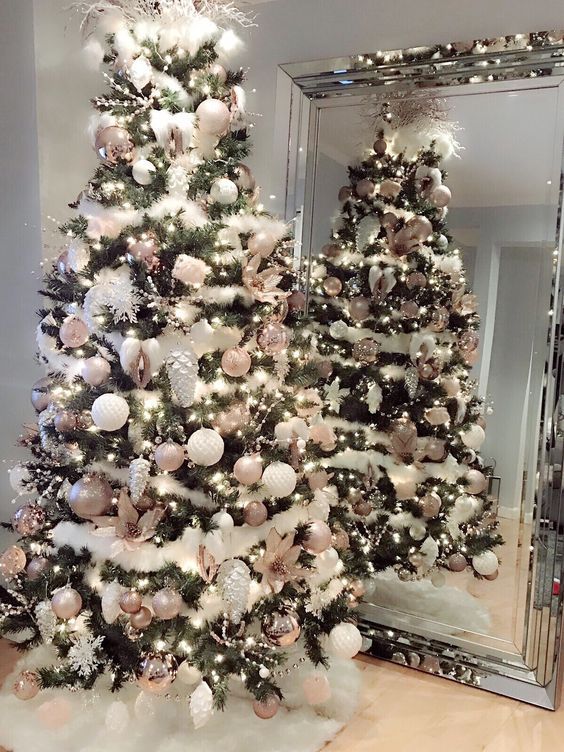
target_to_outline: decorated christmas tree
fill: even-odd
[[[321,463],[335,449],[335,434],[321,416],[323,401],[314,387],[319,377],[309,333],[297,326],[305,296],[294,289],[293,250],[285,224],[263,213],[253,175],[244,162],[250,150],[241,71],[228,69],[225,55],[236,39],[225,23],[242,17],[230,4],[181,0],[124,0],[88,4],[84,20],[89,54],[106,66],[109,91],[95,98],[90,136],[100,164],[75,204],[76,215],[60,228],[67,244],[44,280],[37,345],[47,375],[33,386],[32,399],[38,418],[21,439],[32,458],[13,468],[10,479],[21,497],[11,523],[20,540],[0,555],[1,593],[0,630],[31,651],[13,689],[17,698],[38,704],[46,690],[57,688],[107,693],[136,685],[141,717],[147,692],[183,700],[196,728],[227,703],[234,681],[247,694],[259,719],[273,718],[283,699],[280,680],[300,668],[301,699],[314,705],[329,699],[328,656],[353,657],[362,644],[353,614],[367,565],[360,541],[350,541],[344,528],[349,505],[340,510],[337,492]],[[106,722],[113,728],[123,728],[123,706],[110,705]],[[45,714],[61,719],[65,712],[53,706]]]
[[[489,480],[478,451],[485,437],[484,409],[469,371],[477,359],[479,339],[476,299],[467,286],[460,251],[448,231],[447,215],[451,194],[441,162],[456,150],[455,129],[439,99],[397,97],[370,114],[376,121],[375,141],[366,159],[349,168],[350,183],[339,190],[341,209],[330,241],[313,260],[310,314],[317,331],[319,353],[325,364],[325,394],[332,417],[326,418],[339,437],[338,449],[326,463],[341,497],[348,498],[352,517],[348,530],[366,544],[376,573],[393,567],[402,581],[429,576],[437,586],[445,582],[440,566],[459,573],[471,565],[476,577],[496,578],[499,561],[492,549],[501,543],[487,490]]]

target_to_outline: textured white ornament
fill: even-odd
[[[141,457],[131,461],[129,468],[128,483],[132,502],[135,503],[139,501],[143,495],[146,489],[149,480],[151,464],[148,460]]]
[[[267,467],[263,473],[262,480],[268,491],[274,498],[282,498],[290,495],[295,489],[297,482],[297,476],[295,471],[289,464],[280,462],[274,462]]]
[[[118,430],[124,426],[128,419],[130,410],[127,401],[122,397],[113,393],[110,393],[99,396],[94,402],[91,409],[92,418],[95,424],[99,429],[110,432]]]
[[[485,430],[480,426],[476,424],[469,429],[461,433],[461,439],[464,445],[474,450],[479,450],[485,439]]]
[[[105,717],[105,726],[109,731],[120,734],[126,731],[129,725],[131,719],[128,707],[124,701],[113,701],[107,711]]]
[[[377,215],[371,214],[362,218],[358,223],[356,229],[356,244],[358,252],[363,252],[367,246],[374,243],[381,229],[381,224]]]
[[[35,618],[39,632],[43,642],[48,645],[52,644],[54,638],[56,633],[57,625],[57,618],[52,609],[50,601],[43,601],[38,603],[34,610]]]
[[[210,688],[206,682],[202,681],[195,691],[192,694],[190,698],[190,714],[195,728],[198,729],[206,725],[211,718],[214,712],[213,703],[213,694]]]
[[[483,576],[493,575],[497,571],[499,564],[496,554],[492,551],[486,551],[472,558],[472,566],[477,573]]]
[[[167,170],[167,183],[168,193],[173,196],[177,196],[186,197],[190,182],[189,172],[180,164],[174,164]]]
[[[198,380],[198,358],[192,349],[185,348],[182,350],[176,349],[171,351],[166,362],[166,367],[167,373],[171,387],[180,405],[185,408],[189,407],[193,404],[195,396],[195,392]]]
[[[187,449],[188,456],[195,464],[206,467],[216,464],[222,458],[224,451],[224,442],[222,437],[216,430],[203,428],[193,433],[188,440]]]
[[[140,56],[134,60],[128,71],[128,77],[138,91],[140,91],[151,82],[153,70],[151,65],[147,58]]]
[[[367,393],[367,397],[366,398],[369,411],[371,414],[377,413],[381,405],[383,396],[381,387],[377,383],[373,383],[370,387]]]
[[[349,327],[343,320],[339,320],[330,324],[329,330],[330,336],[334,339],[344,339],[348,335],[348,331]]]
[[[408,368],[405,372],[404,381],[405,387],[407,392],[410,399],[414,399],[416,394],[419,383],[419,371],[415,368]]]
[[[186,685],[191,686],[201,681],[202,676],[200,671],[195,666],[191,666],[187,661],[183,661],[180,665],[177,672],[177,680]]]
[[[223,205],[229,205],[235,203],[238,197],[238,188],[234,182],[225,178],[221,178],[213,182],[210,191],[210,197],[213,202],[222,204]]]
[[[109,624],[114,623],[122,613],[119,603],[121,597],[125,589],[118,581],[113,581],[105,586],[101,599],[102,613],[104,620]]]
[[[219,569],[217,577],[217,584],[220,590],[222,599],[226,605],[226,611],[231,621],[235,624],[239,624],[243,615],[247,609],[247,605],[251,583],[251,576],[249,568],[244,562],[238,559],[230,559],[222,563]]]
[[[156,175],[156,166],[148,160],[143,159],[135,162],[132,169],[132,175],[134,180],[139,184],[145,186],[152,183]]]
[[[329,634],[329,651],[335,656],[346,659],[354,658],[362,648],[362,635],[356,626],[347,622],[343,622],[333,628]]]
[[[80,676],[87,679],[96,669],[101,661],[97,652],[101,649],[104,640],[103,636],[94,637],[92,634],[85,633],[73,637],[73,644],[70,649],[67,656],[70,667]]]

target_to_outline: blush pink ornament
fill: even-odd
[[[313,472],[308,475],[308,485],[312,491],[324,489],[330,483],[331,475],[324,470],[323,470]]]
[[[331,698],[332,693],[330,684],[326,674],[319,672],[315,672],[308,675],[303,682],[303,689],[305,698],[308,704],[313,706],[325,703]]]
[[[53,385],[52,380],[48,377],[43,377],[34,383],[31,392],[31,401],[33,406],[37,412],[41,412],[48,407],[51,397],[50,391]]]
[[[479,494],[486,490],[487,484],[487,480],[483,473],[478,470],[470,469],[465,476],[466,484],[466,491],[471,494]]]
[[[274,695],[270,695],[265,699],[260,701],[256,699],[253,703],[253,710],[256,716],[263,720],[268,720],[274,717],[278,712],[280,705],[280,701],[278,697]]]
[[[26,573],[28,577],[32,582],[38,579],[49,569],[51,565],[48,559],[39,556],[31,559],[26,569]]]
[[[277,354],[283,351],[288,347],[289,341],[288,333],[285,326],[279,322],[271,322],[264,325],[257,337],[257,342],[259,346],[266,354],[271,355]]]
[[[22,536],[31,536],[35,535],[41,531],[45,525],[46,517],[45,512],[42,507],[37,504],[28,504],[19,508],[12,517],[12,526],[15,532]]]
[[[359,322],[368,318],[370,314],[370,304],[368,299],[362,296],[351,299],[349,306],[349,313],[352,319]]]
[[[439,461],[443,460],[446,454],[445,443],[443,440],[438,439],[434,438],[430,438],[427,443],[425,449],[425,455],[432,461]]]
[[[211,269],[203,260],[192,257],[185,254],[181,254],[176,259],[172,273],[173,277],[186,285],[201,286],[204,282]]]
[[[342,290],[342,283],[340,279],[336,277],[330,276],[325,278],[323,282],[323,288],[326,294],[331,297],[335,297],[339,295]]]
[[[249,238],[247,247],[252,256],[253,255],[260,256],[264,258],[270,256],[273,252],[279,239],[278,236],[265,230],[260,230]]]
[[[221,361],[221,366],[226,375],[236,378],[246,375],[250,370],[252,363],[251,356],[245,348],[241,347],[233,347],[224,351]]]
[[[140,593],[134,590],[127,590],[120,596],[119,603],[120,607],[123,612],[129,614],[135,614],[139,612],[142,606],[142,597]]]
[[[69,506],[77,516],[83,519],[106,515],[110,510],[112,506],[113,492],[112,488],[108,481],[101,477],[96,475],[87,475],[74,483],[69,492],[68,499]]]
[[[438,208],[442,208],[446,207],[450,203],[452,196],[450,189],[445,185],[440,185],[432,191],[430,195],[430,199],[431,203]]]
[[[85,382],[91,386],[100,386],[106,383],[109,379],[111,375],[111,366],[102,356],[94,356],[84,361],[81,371],[81,375]]]
[[[386,198],[394,199],[400,194],[402,187],[400,182],[389,179],[386,179],[382,181],[379,189],[379,193]],[[358,193],[358,186],[357,191]]]
[[[57,431],[61,433],[69,432],[75,430],[77,423],[77,416],[73,413],[69,411],[59,411],[54,418],[54,426]]]
[[[196,115],[198,119],[198,128],[202,133],[218,136],[223,135],[228,129],[230,122],[230,113],[228,108],[221,100],[215,99],[206,99],[198,107],[196,111]]]
[[[319,445],[323,451],[332,451],[337,446],[337,437],[332,427],[325,423],[318,423],[311,426],[309,436],[310,440]]]
[[[460,386],[461,388],[460,380],[454,376],[444,377],[441,380],[441,384],[448,396],[452,397],[457,396],[460,392]]]
[[[88,328],[83,320],[75,316],[68,316],[63,322],[59,330],[59,337],[64,346],[75,349],[82,346],[89,340],[89,333]]]
[[[327,524],[320,520],[313,520],[308,523],[306,535],[302,543],[302,547],[310,554],[319,554],[332,546],[332,534],[331,530]]]
[[[150,625],[153,617],[153,615],[149,608],[142,606],[138,611],[130,616],[130,622],[131,626],[135,629],[144,629]]]
[[[79,592],[70,586],[57,591],[52,597],[51,602],[51,608],[57,617],[64,620],[68,620],[77,617],[82,608],[82,598]]]
[[[438,514],[442,505],[442,501],[439,495],[434,492],[430,492],[421,498],[419,503],[424,517],[427,518],[435,518]]]
[[[40,723],[46,728],[52,730],[60,729],[68,724],[72,717],[72,707],[70,703],[66,698],[58,697],[47,701],[40,705],[36,712]]]
[[[11,546],[0,555],[0,575],[8,579],[12,578],[21,573],[26,568],[26,556],[22,548],[18,546]]]
[[[259,501],[252,501],[246,505],[243,513],[245,522],[251,527],[260,527],[268,518],[268,511],[265,505]]]
[[[450,416],[447,408],[443,407],[435,407],[425,410],[425,420],[431,425],[436,426],[445,424],[450,421]]]
[[[156,448],[154,454],[155,462],[160,469],[164,471],[173,472],[179,469],[183,464],[185,460],[185,455],[184,448],[170,439]]]
[[[180,613],[183,603],[182,597],[179,592],[171,588],[165,588],[155,593],[152,599],[152,608],[156,617],[162,620],[169,620],[175,618]]]
[[[361,179],[356,185],[355,190],[357,195],[361,198],[365,198],[374,194],[375,190],[375,184],[371,180],[367,179]]]
[[[13,694],[19,699],[23,701],[27,701],[36,697],[40,690],[38,677],[33,671],[23,671],[17,678],[13,686]]]
[[[244,456],[237,460],[234,466],[233,471],[235,477],[238,482],[244,485],[251,485],[258,482],[262,476],[262,460],[260,455],[255,454],[253,455]]]

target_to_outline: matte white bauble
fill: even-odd
[[[110,393],[99,396],[94,402],[91,409],[91,413],[94,423],[99,429],[110,432],[118,430],[124,426],[128,419],[130,410],[127,401],[122,397],[115,394]]]
[[[290,495],[295,489],[297,482],[297,476],[295,471],[289,464],[280,462],[274,462],[267,467],[263,473],[262,480],[268,491],[274,498],[282,498]]]
[[[232,516],[228,513],[224,511],[221,511],[214,514],[211,519],[212,521],[219,529],[224,531],[232,529],[234,526],[234,521]]]
[[[198,120],[198,129],[204,133],[219,136],[226,132],[230,122],[230,113],[228,108],[221,100],[213,99],[207,99],[198,106],[196,113]]]
[[[362,636],[355,624],[344,622],[334,627],[329,634],[329,649],[332,655],[346,659],[354,658],[362,648]]]
[[[422,540],[426,537],[427,533],[427,528],[424,522],[419,520],[415,520],[410,527],[409,530],[410,537],[415,540]]]
[[[134,60],[128,71],[128,77],[138,91],[141,91],[151,81],[153,70],[149,60],[142,55]]]
[[[475,497],[467,494],[463,494],[456,499],[454,507],[455,508],[458,520],[465,522],[469,520],[475,513],[477,509],[477,502]]]
[[[235,203],[238,197],[238,189],[235,183],[226,178],[221,178],[213,182],[210,191],[210,197],[213,202],[222,204],[223,205],[229,205]]]
[[[483,576],[488,576],[493,574],[497,571],[499,564],[496,554],[491,551],[487,551],[472,558],[472,566],[477,573]]]
[[[461,433],[461,439],[464,445],[474,450],[479,450],[485,439],[485,430],[480,426],[476,424],[469,429]]]
[[[152,183],[156,174],[156,167],[148,160],[143,159],[135,162],[132,169],[132,174],[135,181],[141,185],[148,185]]]
[[[177,679],[182,683],[186,685],[194,685],[200,682],[202,676],[200,671],[196,667],[192,666],[185,660],[178,668],[177,673]]]
[[[222,458],[224,451],[224,443],[223,439],[219,433],[212,429],[202,428],[193,433],[188,440],[187,449],[188,456],[195,464],[206,467],[216,464]]]

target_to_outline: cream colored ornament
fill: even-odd
[[[329,649],[332,655],[342,658],[347,659],[353,658],[362,649],[362,636],[359,630],[353,623],[343,622],[333,628],[329,634]]]
[[[135,59],[129,68],[127,74],[130,80],[138,91],[140,91],[151,82],[153,71],[150,61],[142,55]]]
[[[121,429],[127,422],[130,410],[127,401],[122,397],[113,393],[109,393],[100,396],[94,402],[91,409],[92,418],[96,426],[101,430],[111,432]]]
[[[187,286],[201,286],[211,269],[203,260],[185,254],[181,254],[176,258],[172,274],[172,276]]]
[[[187,449],[188,456],[196,465],[207,467],[214,465],[220,460],[224,452],[224,443],[223,439],[218,432],[212,429],[202,428],[193,433],[188,440]]]
[[[263,473],[262,480],[268,491],[274,498],[281,498],[289,496],[295,489],[297,482],[297,475],[295,471],[289,464],[281,462],[274,462],[267,467]]]
[[[190,697],[190,714],[195,728],[198,729],[206,725],[211,718],[214,712],[213,699],[213,694],[208,684],[203,680]]]
[[[202,677],[201,673],[195,666],[191,666],[188,661],[184,661],[179,667],[177,673],[177,680],[186,685],[191,686],[201,681]]]
[[[464,445],[473,450],[479,450],[485,439],[485,430],[480,426],[476,424],[467,430],[461,433],[461,439]]]
[[[134,180],[140,185],[146,186],[152,183],[156,175],[156,166],[148,160],[142,159],[135,162],[132,169],[132,175]]]
[[[496,554],[491,551],[486,551],[472,558],[472,566],[477,573],[483,576],[490,576],[497,572],[499,562]]]
[[[213,182],[210,191],[210,197],[213,202],[223,205],[231,205],[237,201],[239,191],[236,184],[227,178],[220,178]]]

